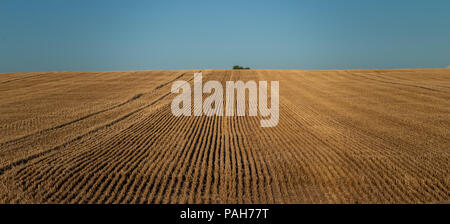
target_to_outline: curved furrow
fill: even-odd
[[[12,144],[16,144],[16,143],[27,139],[37,135],[41,135],[47,132],[53,131],[57,131],[59,129],[76,123],[97,115],[103,113],[114,110],[130,103],[142,97],[142,96],[150,94],[155,93],[155,91],[161,88],[166,86],[171,83],[179,79],[185,75],[187,73],[182,73],[182,74],[178,76],[174,79],[168,82],[161,84],[152,90],[146,93],[142,93],[138,94],[127,100],[123,102],[105,109],[100,110],[92,113],[90,113],[79,118],[63,123],[53,127],[37,131],[37,132],[24,136],[4,142],[0,143],[0,148]]]
[[[139,197],[135,199],[144,202],[148,199],[147,195],[151,193],[149,191],[154,185],[154,180],[157,175],[161,174],[160,169],[163,163],[170,161],[176,157],[172,155],[175,150],[165,150],[165,145],[160,145],[162,146],[154,150],[159,153],[155,154],[157,155],[152,156],[153,162],[143,169],[145,170],[144,174],[146,178],[144,181],[144,185],[139,192]],[[174,119],[175,124],[181,123],[182,125],[171,125],[176,127],[177,132],[173,133],[174,134],[181,130],[190,126],[190,123],[182,121],[189,121],[188,117],[183,117]],[[170,136],[166,131],[164,135],[166,139],[170,139],[174,137],[176,139],[180,139],[181,135],[176,136],[174,135]],[[180,153],[177,149],[175,153]],[[176,148],[180,148],[179,144]],[[162,139],[166,142],[167,140]],[[173,142],[178,142],[177,140]]]
[[[145,154],[150,152],[147,150],[139,150],[145,142],[146,140],[152,142],[149,144],[154,144],[155,140],[153,133],[157,134],[159,130],[167,128],[163,126],[156,126],[156,129],[151,133],[153,134],[145,138],[140,137],[142,136],[137,136],[138,141],[129,142],[114,150],[121,150],[129,152],[120,157],[116,157],[111,163],[110,161],[111,166],[105,167],[105,170],[100,171],[99,173],[115,173],[120,172],[126,175],[129,173],[127,166],[128,166],[135,161],[142,161]],[[91,182],[96,185],[89,187],[90,188],[100,189],[102,182],[96,181]],[[87,199],[91,199],[93,196],[89,193],[85,202],[88,202]],[[164,116],[159,116],[165,120],[170,117]],[[119,183],[118,186],[123,188],[123,183]],[[140,128],[144,128],[146,127],[140,124]],[[138,128],[135,133],[140,133]],[[128,177],[126,180],[128,181]]]
[[[0,174],[1,176],[4,172],[9,170],[20,165],[26,164],[30,161],[45,155],[54,151],[56,151],[68,145],[78,141],[81,139],[85,138],[94,133],[100,130],[107,128],[120,122],[143,110],[152,106],[163,99],[170,94],[168,93],[158,98],[158,99],[147,105],[131,112],[124,115],[106,124],[100,126],[92,130],[91,130],[84,134],[78,136],[62,144],[57,146],[50,149],[45,150],[35,154],[27,156],[27,157],[19,159],[5,166],[1,167],[0,168]]]
[[[198,126],[202,125],[202,119],[198,119],[197,117],[189,117],[194,121],[189,128],[195,130],[189,133],[185,145],[178,147],[182,149],[180,149],[179,154],[175,157],[163,158],[165,159],[169,159],[169,161],[165,161],[159,164],[163,168],[159,170],[159,173],[171,174],[170,175],[164,176],[158,174],[154,174],[154,181],[145,198],[147,198],[149,203],[159,203],[158,199],[162,198],[161,197],[161,193],[162,187],[168,185],[169,189],[174,186],[170,186],[177,180],[174,178],[181,178],[181,181],[177,181],[177,185],[183,182],[187,181],[188,177],[184,174],[186,173],[180,171],[181,167],[185,167],[189,160],[193,151],[190,146],[194,144],[195,135],[196,136],[200,135]],[[180,194],[177,188],[175,188],[175,193],[179,198],[179,200],[185,200],[185,198],[180,198]],[[171,179],[169,184],[165,183]]]
[[[133,170],[132,174],[133,178],[130,179],[129,183],[124,189],[122,193],[123,196],[124,194],[124,197],[118,198],[118,203],[122,203],[125,199],[125,193],[129,191],[130,189],[131,184],[136,181],[136,176],[139,169],[137,169],[137,165],[139,165],[141,161],[140,162],[130,169],[129,170],[129,171]],[[169,132],[169,133],[163,133],[159,136],[155,137],[155,140],[159,142],[155,144],[163,146],[163,150],[170,150],[167,146],[171,144],[166,145],[162,145],[158,143],[161,142],[166,142],[170,141],[169,135],[170,135],[170,131]],[[176,118],[175,120],[173,116],[169,121],[164,124],[164,128],[162,130],[172,130],[174,130],[169,127],[173,127],[172,122],[176,122]],[[128,194],[129,200],[134,196]],[[150,154],[144,158],[151,158]],[[165,113],[166,111],[166,115],[169,110],[164,110]],[[155,146],[154,150],[158,150],[157,146],[156,148]],[[163,131],[159,130],[158,133],[159,133]],[[144,148],[147,149],[147,148],[148,147]],[[144,164],[143,167],[145,166]]]
[[[67,185],[70,183],[66,181],[70,178],[75,178],[73,175],[80,177],[75,181],[71,183],[78,183],[81,176],[84,172],[82,169],[89,170],[99,161],[103,160],[104,158],[108,158],[107,162],[111,161],[115,156],[119,153],[123,154],[123,151],[112,150],[108,150],[108,148],[115,148],[123,142],[115,141],[111,141],[106,145],[100,142],[95,146],[91,149],[92,148],[87,148],[83,153],[90,153],[90,155],[83,154],[79,157],[84,158],[84,163],[73,165],[78,169],[73,172],[69,173],[69,176],[61,180],[62,185]],[[72,189],[68,192],[73,192],[74,185],[70,186],[65,186]],[[115,136],[119,136],[125,134],[122,132],[118,132],[120,133]],[[126,136],[131,136],[132,132],[128,132]],[[119,139],[121,138],[114,137],[111,139]],[[128,142],[132,140],[134,139],[128,139]],[[127,140],[127,137],[123,138]]]
[[[164,138],[162,141],[164,142],[174,140],[172,141],[176,144],[174,148],[166,150],[162,147],[154,150],[156,153],[148,158],[152,158],[152,163],[147,164],[143,169],[144,178],[142,181],[143,184],[138,188],[137,193],[138,193],[133,200],[133,203],[137,202],[141,203],[148,199],[142,195],[147,195],[148,191],[151,187],[149,184],[153,182],[155,175],[160,173],[159,169],[161,168],[161,161],[165,161],[168,162],[170,158],[176,158],[178,154],[173,155],[174,152],[179,153],[179,150],[175,150],[181,146],[177,143],[182,141],[182,135],[178,134],[181,130],[185,129],[192,124],[187,121],[191,120],[187,117],[182,117],[173,119],[173,124],[169,125],[176,128],[171,132],[167,132],[167,131],[163,133]]]

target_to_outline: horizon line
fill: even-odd
[[[8,74],[25,73],[49,73],[70,72],[118,72],[141,71],[193,71],[198,70],[196,71],[211,70],[245,70],[247,69],[228,69],[204,68],[200,69],[199,67],[194,69],[148,69],[126,70],[51,70],[47,71],[15,72],[0,72],[0,75]],[[402,67],[380,68],[351,68],[347,69],[341,68],[317,69],[271,69],[257,68],[255,69],[251,68],[247,70],[256,70],[277,71],[288,71],[292,70],[299,71],[337,71],[360,70],[402,70],[425,69],[450,69],[450,65],[446,67]]]

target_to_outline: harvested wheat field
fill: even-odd
[[[222,116],[178,117],[172,116],[170,104],[176,94],[171,93],[171,84],[178,79],[193,82],[193,71],[69,72],[0,74],[0,202],[5,203],[443,203],[450,201],[450,69],[406,69],[402,70],[339,70],[334,71],[266,70],[203,70],[203,81],[255,80],[280,81],[279,125],[271,128],[260,128],[261,117],[240,116],[230,117]]]

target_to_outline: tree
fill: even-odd
[[[245,67],[245,68],[238,65],[234,65],[233,68],[233,69],[237,70],[235,69],[251,69],[249,67]]]

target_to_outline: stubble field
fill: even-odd
[[[194,71],[67,72],[0,74],[0,203],[443,203],[450,201],[450,69],[403,69],[399,70],[337,70],[333,71],[267,70],[203,70],[203,80],[234,81],[280,81],[280,116],[278,126],[270,128],[260,128],[260,116],[228,117],[224,116],[176,117],[172,115],[170,104],[176,95],[171,93],[171,84],[177,80],[186,80],[192,84]]]

